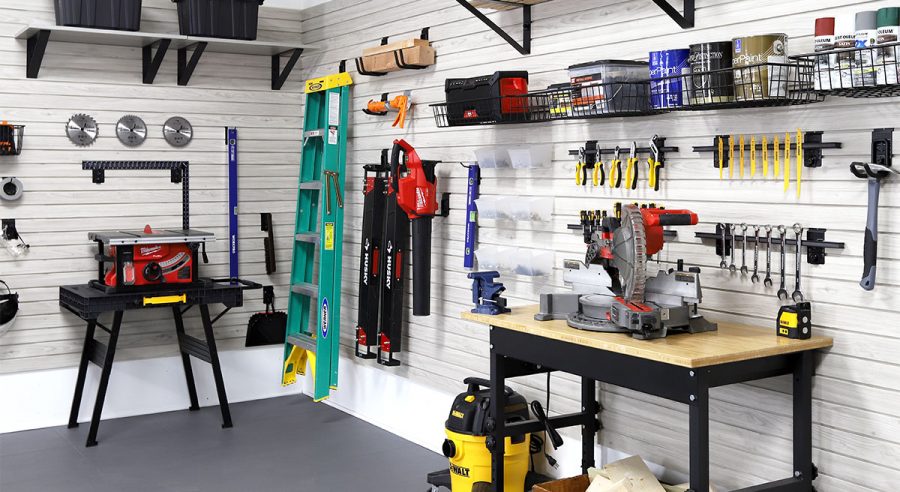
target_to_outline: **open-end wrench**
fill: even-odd
[[[771,276],[771,252],[772,230],[772,225],[765,225],[764,228],[766,232],[766,275],[764,280],[764,284],[767,288],[772,286],[773,282]]]
[[[801,276],[802,254],[802,240],[803,228],[800,224],[796,223],[793,226],[793,230],[795,234],[796,242],[796,254],[795,261],[796,259],[795,282],[795,289],[791,296],[795,302],[802,302],[804,299],[801,289]]]
[[[743,276],[745,276],[748,274],[749,270],[746,263],[747,237],[748,224],[742,222],[741,226],[742,232],[742,265],[740,269]]]
[[[789,295],[786,289],[786,229],[783,225],[779,225],[778,230],[780,235],[781,243],[780,272],[780,288],[777,294],[779,299],[784,300],[788,299]]]
[[[721,241],[722,245],[721,250],[721,257],[720,268],[724,269],[728,269],[728,264],[726,260],[727,248],[727,225],[723,223],[720,223],[719,226],[721,229]]]
[[[754,225],[755,238],[754,245],[754,266],[753,273],[751,277],[752,283],[758,283],[760,279],[759,273],[759,247],[760,235],[759,237],[760,226]]]
[[[735,232],[736,226],[732,223],[729,228],[731,239],[731,250],[729,270],[732,274],[736,272],[737,269],[735,263],[736,247]]]

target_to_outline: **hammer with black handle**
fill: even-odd
[[[890,167],[879,164],[855,162],[850,165],[851,171],[856,177],[868,180],[868,205],[867,224],[865,233],[864,252],[864,272],[860,284],[863,289],[871,291],[875,286],[876,275],[878,224],[878,207],[881,183],[892,175],[900,176],[900,172]]]

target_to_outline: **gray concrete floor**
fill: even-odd
[[[247,492],[280,491],[303,492],[411,492],[427,490],[426,473],[447,467],[447,461],[439,455],[326,405],[314,403],[306,397],[292,396],[230,405],[235,427],[222,430],[218,407],[204,408],[197,412],[183,411],[105,421],[101,423],[97,447],[84,447],[88,424],[82,424],[76,430],[59,427],[0,435],[0,492],[144,492],[154,491],[203,492]]]

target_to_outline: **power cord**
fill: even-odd
[[[563,444],[563,440],[559,433],[550,426],[548,418],[550,403],[550,372],[547,372],[546,391],[546,412],[540,402],[535,399],[530,405],[532,412],[545,428],[543,437],[533,434],[531,435],[530,451],[532,455],[532,469],[534,469],[534,462],[533,455],[543,453],[549,465],[554,469],[558,469],[558,462],[546,451],[546,439],[548,435],[552,445],[556,449]]]

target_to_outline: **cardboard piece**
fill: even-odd
[[[631,492],[624,479],[615,482],[601,476],[597,476],[592,481],[586,492]]]
[[[365,70],[369,72],[392,72],[402,70],[397,64],[394,53],[394,49],[389,51],[362,57],[362,64]],[[430,46],[417,45],[417,46],[402,49],[403,60],[406,64],[411,65],[429,66],[435,64],[435,50]]]
[[[609,479],[613,481],[625,480],[628,485],[631,492],[666,492],[657,479],[649,469],[640,456],[633,456],[628,458],[609,464],[604,467],[609,475]]]
[[[547,482],[542,484],[538,484],[533,487],[532,492],[586,492],[588,487],[591,485],[587,475],[582,475],[575,477]]]

